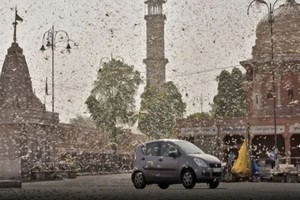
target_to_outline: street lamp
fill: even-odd
[[[54,50],[56,49],[56,45],[63,42],[67,43],[66,48],[69,53],[71,48],[70,44],[70,40],[67,32],[63,30],[54,31],[54,26],[52,26],[52,28],[47,31],[43,34],[42,43],[42,45],[40,49],[41,51],[45,51],[47,49],[51,48],[52,54],[52,112],[54,112]]]
[[[113,57],[112,53],[111,55],[111,58],[107,57],[104,57],[100,59],[98,74],[98,76],[101,75],[103,65],[108,63],[114,60],[118,61],[118,60],[122,62],[124,62],[124,59],[123,58],[119,56]]]
[[[111,56],[111,58],[107,57],[104,57],[100,59],[100,63],[99,64],[100,68],[99,68],[98,72],[101,72],[101,67],[105,64],[111,62],[113,60],[121,60],[119,61],[124,62],[124,59],[123,58],[119,56],[113,57],[112,53]]]
[[[207,96],[202,96],[202,93],[200,97],[198,96],[193,98],[196,100],[199,100],[200,102],[200,111],[202,114],[203,110],[203,102],[206,101],[210,102],[210,98]],[[195,102],[193,102],[193,105],[195,105]]]
[[[187,97],[188,99],[189,95],[188,90],[186,86],[182,85],[181,87],[179,84],[176,84],[177,89],[181,89],[180,90],[181,95],[183,92],[186,99]]]
[[[273,98],[273,108],[274,126],[274,139],[275,157],[276,162],[277,160],[277,150],[278,152],[277,143],[277,131],[276,126],[277,128],[276,115],[276,97],[275,78],[276,74],[275,69],[276,68],[274,65],[274,50],[273,35],[274,17],[274,13],[273,15],[275,5],[279,1],[277,0],[273,3],[274,4],[270,3],[268,4],[266,1],[262,0],[253,0],[249,5],[247,11],[247,15],[249,15],[249,10],[251,6],[254,2],[264,4],[268,9],[268,21],[270,25],[270,33],[271,51],[271,57],[272,75],[272,80]]]

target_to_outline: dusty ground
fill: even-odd
[[[112,200],[124,199],[128,200],[133,199],[153,200],[158,199],[164,200],[173,199],[184,199],[188,200],[197,199],[231,200],[233,199],[250,200],[269,199],[276,200],[287,199],[300,200],[300,183],[274,183],[264,182],[258,183],[248,182],[226,183],[221,183],[217,189],[210,189],[204,184],[197,184],[193,190],[185,190],[182,185],[172,185],[168,190],[161,190],[155,185],[151,185],[142,190],[138,190],[134,188],[130,180],[130,174],[115,174],[113,175],[89,176],[78,177],[75,179],[68,179],[57,181],[33,182],[23,183],[22,188],[20,189],[0,189],[0,200],[4,200],[8,199],[13,200],[27,200],[31,199],[38,200],[43,199],[60,200],[73,200],[86,199],[101,200],[105,199]]]

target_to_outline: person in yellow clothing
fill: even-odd
[[[245,139],[243,144],[240,149],[239,152],[238,156],[232,168],[231,172],[234,174],[242,175],[244,176],[248,176],[252,174],[251,160],[250,157],[249,149],[248,145],[248,141],[249,140]]]

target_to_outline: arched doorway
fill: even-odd
[[[270,152],[274,146],[274,135],[256,135],[252,140],[252,155],[256,157],[258,159],[263,159],[268,158],[268,152]],[[277,135],[277,145],[279,153],[278,154],[284,157],[285,155],[285,141],[282,135]]]

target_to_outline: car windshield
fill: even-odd
[[[187,141],[174,141],[174,142],[178,147],[182,149],[182,151],[186,153],[187,154],[204,154],[204,153],[200,148],[193,144]]]

